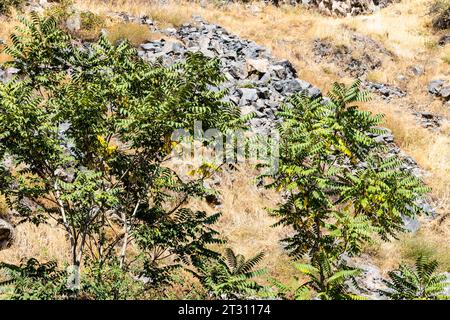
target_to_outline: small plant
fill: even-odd
[[[257,294],[263,287],[252,279],[265,273],[264,269],[254,270],[256,266],[260,263],[264,256],[262,251],[250,259],[246,260],[244,256],[239,254],[237,256],[232,249],[227,248],[224,256],[217,260],[212,259],[204,261],[198,260],[194,260],[192,264],[196,267],[196,271],[189,270],[197,278],[211,296],[215,298],[223,298],[227,299],[234,298],[245,298]]]
[[[386,154],[385,146],[373,138],[385,131],[378,127],[383,115],[373,115],[369,112],[360,110],[354,103],[367,101],[369,97],[367,92],[360,90],[360,80],[349,86],[336,82],[328,94],[329,100],[312,99],[302,94],[294,95],[278,114],[284,121],[279,125],[280,139],[280,161],[279,170],[270,186],[286,193],[286,201],[269,213],[279,219],[278,225],[284,225],[293,229],[293,233],[283,240],[290,255],[295,259],[309,258],[310,266],[301,265],[301,270],[312,278],[303,288],[314,289],[322,299],[337,299],[350,298],[343,282],[347,277],[356,275],[357,271],[352,271],[343,264],[342,255],[355,256],[362,252],[363,246],[371,242],[375,233],[387,240],[403,229],[403,216],[414,216],[423,210],[417,205],[417,199],[421,198],[429,189],[409,171],[401,169],[401,159]]]
[[[0,289],[10,287],[12,287],[12,291],[6,293],[8,298],[14,300],[26,300],[49,299],[61,299],[66,291],[66,273],[62,271],[58,270],[56,262],[41,263],[37,260],[32,258],[27,261],[22,263],[18,266],[5,263],[0,263],[0,270],[4,269],[9,277],[9,279],[0,282]]]
[[[301,285],[296,291],[295,298],[301,300],[310,299],[313,294],[309,291],[311,290],[315,293],[316,297],[322,300],[359,300],[364,298],[357,295],[350,293],[348,281],[351,281],[356,284],[355,279],[362,271],[358,269],[352,269],[342,266],[336,268],[331,264],[329,260],[325,255],[321,255],[320,259],[316,259],[312,264],[295,264],[295,267],[303,274],[307,276],[309,280]]]
[[[80,13],[80,29],[74,35],[84,40],[90,41],[94,40],[99,37],[101,29],[105,26],[105,18],[102,16],[96,14],[89,11],[84,11]]]
[[[433,28],[440,30],[445,30],[450,28],[450,1],[448,0],[437,0],[435,1],[434,1],[430,8],[429,13],[433,16],[433,20],[432,22]]]
[[[391,299],[400,300],[424,300],[447,299],[448,297],[442,295],[445,288],[450,285],[445,274],[435,274],[439,263],[435,260],[428,260],[424,255],[417,258],[414,268],[406,265],[400,265],[398,269],[388,272],[390,280],[382,280],[387,287],[387,290],[380,290],[380,294]]]

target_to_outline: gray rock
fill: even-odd
[[[362,85],[363,85],[364,88],[369,90],[378,94],[384,99],[389,100],[393,98],[400,98],[406,96],[406,92],[397,87],[386,84],[373,82],[369,81],[364,81]]]
[[[257,90],[252,88],[239,88],[238,90],[240,94],[241,98],[240,101],[240,105],[243,106],[249,103],[250,102],[255,101],[258,99]]]
[[[440,91],[440,96],[445,99],[450,99],[450,86],[447,86],[443,87]]]
[[[424,71],[423,67],[417,66],[414,66],[410,67],[411,72],[416,76],[419,76],[423,74],[424,72]]]
[[[268,60],[266,59],[248,59],[247,62],[248,68],[249,66],[250,71],[255,70],[258,72],[263,73],[264,73],[268,72],[270,64]]]
[[[13,226],[9,223],[2,219],[0,219],[0,250],[2,250],[8,248],[12,243],[14,239],[14,230]]]
[[[404,226],[405,229],[412,233],[416,233],[419,229],[420,227],[420,223],[416,218],[412,217],[402,216],[402,218]]]
[[[307,95],[312,98],[315,99],[315,98],[319,98],[322,94],[320,90],[316,87],[311,87],[306,91],[308,91]]]
[[[166,54],[171,53],[175,53],[179,52],[182,48],[182,46],[180,43],[171,41],[167,41],[162,49],[162,52]]]
[[[250,105],[246,105],[242,107],[241,110],[242,115],[246,115],[250,113],[255,112],[257,111],[255,107],[256,106]]]
[[[442,87],[445,83],[447,81],[440,79],[436,79],[431,81],[430,81],[428,85],[428,92],[435,95],[439,94],[440,91]]]
[[[446,35],[442,36],[439,40],[438,43],[440,46],[444,46],[449,43],[450,43],[450,35]]]

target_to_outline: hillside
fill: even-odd
[[[448,280],[450,272],[450,51],[448,0],[410,0],[377,2],[367,1],[308,1],[309,5],[194,1],[171,1],[165,4],[142,0],[101,1],[76,0],[72,3],[65,1],[30,1],[0,16],[0,49],[13,46],[14,50],[0,52],[2,91],[0,106],[5,136],[0,135],[0,155],[4,177],[0,183],[0,263],[17,265],[33,258],[42,263],[55,260],[60,269],[78,262],[89,280],[97,271],[88,264],[114,252],[111,264],[98,271],[107,278],[102,292],[93,281],[80,299],[163,298],[167,299],[244,298],[254,297],[305,298],[298,286],[311,276],[294,263],[312,263],[323,278],[321,248],[331,247],[332,267],[351,269],[336,289],[323,293],[324,299],[350,298],[353,294],[372,299],[384,299],[385,281],[400,264],[412,265],[424,257],[437,264],[429,267]],[[177,157],[169,154],[177,144],[170,141],[170,134],[195,120],[220,131],[246,129],[244,136],[271,137],[282,126],[278,172],[261,178],[262,169],[253,161],[219,164],[216,158]],[[250,261],[244,284],[245,290],[212,293],[207,280],[217,268],[200,261],[217,253],[239,265],[238,253]],[[21,46],[13,35],[20,12],[26,17],[56,17],[61,33],[40,33],[44,40],[41,51],[37,40]],[[89,208],[104,217],[91,225],[93,230],[64,218],[64,211],[83,212]],[[29,123],[39,126],[41,120],[63,143],[47,144],[47,134],[31,133]],[[31,88],[24,93],[37,98],[36,106],[7,84],[16,76]],[[382,160],[396,158],[398,162],[371,169],[374,145],[381,147]],[[347,104],[356,103],[359,112],[338,114],[326,107],[328,100],[345,110]],[[293,212],[303,205],[308,214],[327,206],[323,216],[311,214],[311,235],[308,217],[297,218]],[[84,246],[72,243],[84,233],[88,240],[83,258],[75,259],[73,253]],[[30,112],[24,123],[12,116],[17,104]],[[224,264],[230,289],[239,267]],[[179,213],[170,223],[149,216]],[[110,280],[123,284],[115,296],[108,286]],[[356,78],[358,87],[370,93],[370,100],[352,86]],[[44,173],[48,164],[42,154],[59,169]],[[350,280],[355,274],[360,288],[351,287]],[[321,291],[316,287],[307,292],[309,299]],[[292,114],[282,106],[286,103],[299,112]],[[304,194],[305,188],[317,184],[317,190]],[[168,293],[164,293],[165,280],[173,284]],[[48,213],[48,223],[35,223]],[[205,143],[195,149],[207,154]],[[71,132],[75,122],[84,129]],[[325,229],[316,239],[315,227]],[[213,229],[225,243],[214,240]],[[60,41],[53,48],[50,36]],[[221,211],[215,220],[205,218]],[[19,126],[16,136],[7,134]],[[46,112],[33,114],[45,105]],[[82,150],[69,156],[73,147]],[[343,83],[348,87],[336,87],[335,82]],[[285,292],[273,283],[284,284]],[[334,132],[326,133],[329,123]],[[123,114],[114,107],[127,109]],[[123,39],[129,47],[120,47]],[[442,295],[450,295],[443,286]]]

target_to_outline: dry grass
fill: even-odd
[[[33,257],[42,262],[53,260],[57,261],[59,265],[64,266],[69,260],[69,254],[70,250],[63,231],[51,225],[43,225],[37,226],[29,223],[25,223],[16,227],[16,239],[11,247],[5,250],[0,251],[0,261],[15,264],[19,263],[21,260]]]
[[[288,230],[283,227],[272,227],[277,220],[268,214],[267,209],[276,207],[281,200],[280,195],[273,190],[257,187],[255,180],[259,173],[252,164],[247,163],[239,166],[234,170],[222,170],[205,181],[219,192],[222,203],[218,206],[209,204],[205,201],[196,199],[190,201],[187,206],[195,210],[201,210],[211,214],[219,211],[223,213],[216,227],[222,238],[227,241],[225,245],[217,248],[219,250],[229,247],[248,258],[262,251],[267,255],[260,266],[268,270],[269,276],[286,281],[290,280],[295,272],[291,261],[281,246],[280,240],[287,235]],[[182,174],[199,167],[200,163],[171,163],[170,167]]]
[[[132,45],[136,47],[145,42],[162,38],[161,34],[153,32],[147,27],[143,25],[135,23],[116,23],[106,28],[107,32],[107,36],[110,41],[114,43],[120,40],[127,39]]]

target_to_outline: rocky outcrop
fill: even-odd
[[[339,74],[343,76],[362,77],[366,75],[370,72],[381,67],[384,59],[392,59],[394,55],[385,48],[384,48],[382,44],[364,35],[347,30],[346,32],[352,32],[349,36],[350,40],[348,44],[336,45],[327,39],[315,39],[313,43],[313,52],[316,56],[316,62],[321,63],[325,60],[338,66],[340,70]]]
[[[447,81],[442,79],[437,79],[430,81],[428,85],[428,92],[447,101],[450,100],[450,85],[447,85]]]
[[[381,8],[383,8],[390,4],[393,0],[301,0],[300,2],[311,7],[317,7],[320,12],[327,15],[345,16],[350,15],[356,15],[373,13]]]
[[[386,84],[374,82],[366,81],[363,82],[363,87],[368,90],[372,92],[376,93],[381,96],[384,100],[389,100],[393,98],[400,98],[406,96],[406,92],[397,87]]]
[[[271,54],[269,50],[251,41],[242,39],[235,35],[229,33],[221,27],[213,24],[208,24],[197,16],[192,23],[182,25],[178,30],[172,29],[158,30],[175,39],[169,40],[163,39],[142,44],[138,54],[149,62],[159,60],[168,65],[182,60],[187,52],[200,52],[209,57],[217,57],[221,63],[221,67],[226,79],[218,89],[227,89],[229,93],[227,99],[231,102],[240,106],[243,114],[255,112],[257,116],[249,122],[253,131],[259,133],[266,133],[271,132],[278,121],[276,114],[281,103],[289,96],[297,92],[303,92],[312,97],[321,97],[321,91],[306,81],[297,78],[295,69],[289,61],[276,59]]]
[[[14,230],[13,226],[4,220],[0,218],[0,250],[6,249],[7,248],[12,244],[14,237]]]

